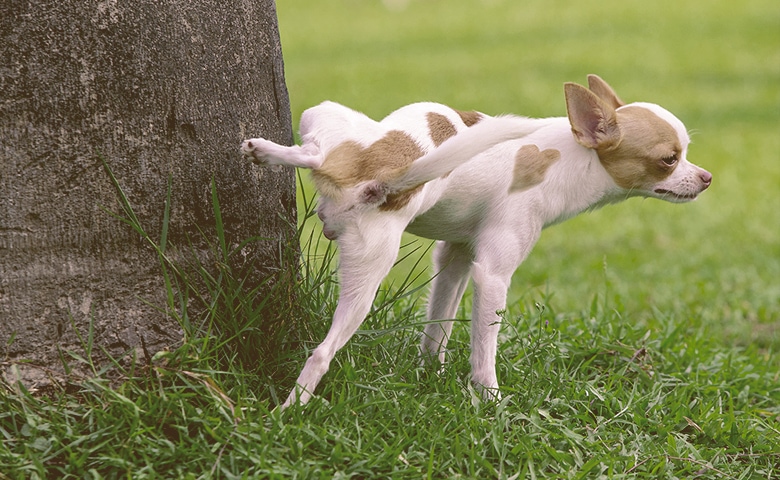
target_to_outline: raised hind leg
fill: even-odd
[[[251,159],[253,163],[260,164],[266,163],[276,165],[283,165],[306,168],[315,169],[320,167],[323,161],[323,156],[317,146],[313,143],[304,143],[304,145],[284,146],[262,138],[254,138],[246,140],[242,143],[241,150],[243,154]]]

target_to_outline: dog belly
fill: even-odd
[[[461,202],[453,201],[440,201],[424,213],[418,216],[407,226],[406,231],[418,236],[435,240],[441,240],[459,243],[468,242],[474,238],[475,233],[478,229],[482,215],[479,213],[485,210],[474,204],[466,205],[460,205]]]
[[[429,183],[424,191],[425,198],[421,203],[419,213],[407,227],[406,231],[415,235],[426,238],[461,243],[473,242],[485,218],[496,201],[496,191],[506,191],[507,175],[502,172],[507,169],[492,157],[481,156],[474,159],[468,164],[453,171],[447,178]]]

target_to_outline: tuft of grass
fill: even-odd
[[[159,240],[152,238],[140,222],[121,186],[113,174],[107,162],[103,160],[105,170],[116,190],[122,213],[107,212],[134,230],[157,253],[165,287],[167,304],[156,306],[161,314],[171,317],[179,323],[184,334],[183,346],[176,352],[176,356],[196,358],[213,371],[241,372],[241,377],[253,378],[258,370],[272,383],[284,380],[285,373],[279,368],[284,362],[277,349],[294,350],[307,333],[296,305],[284,301],[295,297],[287,290],[297,281],[293,278],[299,273],[297,251],[284,251],[282,257],[284,264],[275,275],[268,276],[263,282],[250,284],[251,269],[234,267],[234,258],[240,258],[242,250],[249,244],[261,239],[252,237],[232,245],[228,242],[215,181],[211,182],[211,195],[214,226],[213,237],[201,229],[200,234],[210,253],[206,258],[197,254],[194,245],[172,245],[168,238],[170,199],[170,182],[165,204]],[[84,345],[87,359],[91,357],[91,338]]]

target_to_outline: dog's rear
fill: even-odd
[[[312,169],[317,189],[321,195],[333,199],[341,199],[349,189],[358,189],[359,193],[352,195],[358,202],[381,204],[390,196],[411,190],[437,178],[442,177],[480,153],[502,142],[523,137],[547,125],[549,121],[513,116],[491,117],[479,114],[472,115],[471,125],[463,120],[463,113],[442,105],[426,103],[407,106],[392,114],[381,122],[377,122],[360,113],[333,102],[326,102],[305,111],[302,116],[300,131],[303,145],[287,147],[259,138],[247,140],[242,145],[242,152],[258,164],[265,163]],[[450,133],[445,137],[432,126],[433,121],[449,122]],[[418,125],[423,122],[428,125],[428,138],[420,138]],[[450,111],[448,117],[434,111],[443,109]],[[438,115],[434,121],[430,115]]]

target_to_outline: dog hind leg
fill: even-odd
[[[390,270],[397,256],[403,229],[402,225],[390,225],[384,219],[368,224],[364,223],[359,230],[354,224],[338,238],[340,254],[339,264],[340,294],[330,329],[323,342],[314,350],[301,372],[292,391],[284,403],[283,409],[295,403],[305,404],[309,400],[322,377],[326,373],[333,358],[338,350],[344,346],[357,330],[369,312],[377,290],[382,280]],[[367,230],[378,233],[367,238],[364,234]]]
[[[262,138],[254,138],[243,141],[241,149],[243,154],[251,159],[253,163],[260,164],[284,165],[288,166],[315,169],[319,168],[324,160],[319,148],[313,143],[304,143],[303,145],[283,146]]]
[[[434,269],[435,275],[432,281],[431,292],[429,296],[427,317],[429,322],[424,327],[420,348],[422,364],[431,364],[437,356],[439,363],[444,363],[447,343],[451,333],[458,306],[468,283],[472,257],[471,251],[468,246],[446,242],[437,242],[433,255]]]

